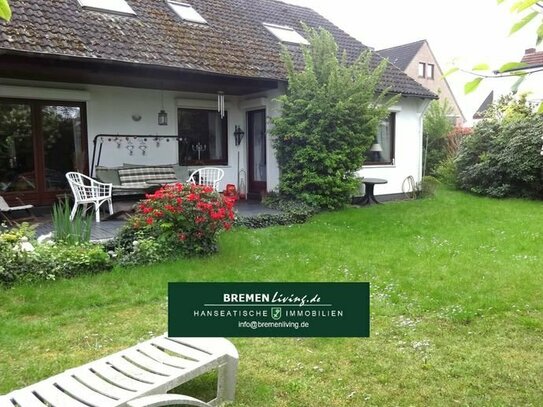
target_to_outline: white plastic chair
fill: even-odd
[[[109,213],[113,215],[112,192],[112,184],[101,183],[87,176],[77,172],[68,172],[66,175],[75,200],[75,202],[69,219],[73,221],[79,205],[83,205],[86,212],[88,204],[93,204],[96,218],[96,222],[100,223],[100,206],[107,202],[108,204]]]
[[[26,205],[18,198],[16,198],[20,204],[19,206],[10,206],[1,195],[0,197],[0,213],[2,218],[10,225],[14,225],[16,221],[14,221],[7,216],[8,213],[13,213],[17,211],[26,211],[28,215],[27,217],[16,219],[20,221],[23,220],[37,220],[32,210],[34,208],[31,204]]]
[[[209,167],[205,167],[193,171],[189,178],[187,182],[194,184],[207,186],[211,186],[215,191],[220,192],[219,185],[224,176],[224,170],[217,168]]]

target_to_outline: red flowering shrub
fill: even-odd
[[[224,198],[210,187],[204,186],[177,183],[168,185],[158,190],[153,194],[147,195],[145,199],[138,204],[135,215],[130,219],[129,224],[132,229],[136,231],[138,236],[151,237],[155,239],[172,253],[190,255],[197,255],[206,254],[216,251],[216,244],[217,234],[222,230],[230,230],[235,215],[232,210],[233,201]]]

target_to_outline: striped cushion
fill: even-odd
[[[137,188],[144,188],[149,187],[148,181],[154,183],[161,184],[165,184],[179,182],[176,177],[176,174],[172,166],[160,167],[147,166],[147,167],[120,169],[118,170],[121,187],[122,186]]]

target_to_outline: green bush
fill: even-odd
[[[266,206],[282,212],[274,214],[264,214],[247,218],[241,217],[236,218],[235,225],[251,228],[263,228],[271,226],[283,225],[300,224],[304,223],[319,210],[303,202],[291,200],[275,192],[271,192],[264,198],[262,203]]]
[[[19,282],[32,282],[62,278],[68,278],[84,274],[92,274],[110,270],[113,265],[108,255],[101,246],[88,243],[84,244],[68,245],[64,243],[54,243],[38,244],[34,239],[33,232],[28,226],[24,226],[0,233],[0,284],[9,285]]]
[[[437,178],[430,176],[424,176],[419,184],[419,198],[426,198],[433,197],[440,183],[440,182]]]
[[[457,178],[457,169],[454,157],[449,157],[442,161],[438,166],[435,171],[436,177],[441,183],[450,187],[456,186]]]
[[[448,153],[447,148],[447,136],[453,129],[453,125],[450,120],[453,110],[448,101],[445,99],[442,101],[435,100],[431,102],[427,111],[424,117],[424,124],[423,128],[424,136],[424,162],[425,174],[432,175],[436,175],[436,170],[440,163],[446,159]]]
[[[456,162],[458,173],[458,186],[464,190],[494,197],[514,197],[543,198],[543,160],[540,154],[541,148],[541,130],[543,126],[543,116],[531,111],[518,101],[507,99],[499,101],[497,106],[492,111],[492,115],[486,118],[475,127],[473,134],[465,139],[461,146]]]
[[[376,135],[379,123],[389,114],[388,108],[399,99],[390,96],[387,89],[379,89],[380,79],[386,67],[386,60],[376,67],[371,53],[364,54],[354,64],[347,63],[345,59],[338,59],[338,48],[331,34],[322,29],[318,31],[312,30],[307,31],[311,46],[304,48],[305,69],[301,71],[294,68],[294,63],[286,51],[284,55],[288,73],[288,86],[286,94],[278,98],[282,108],[282,115],[273,120],[274,145],[281,173],[280,177],[279,192],[288,198],[300,200],[312,206],[333,209],[346,205],[358,184],[356,173],[362,166],[365,155]]]

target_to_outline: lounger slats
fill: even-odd
[[[155,344],[184,358],[188,358],[198,362],[204,361],[210,357],[210,355],[199,351],[174,341],[168,339],[168,338],[161,337],[156,339]]]
[[[100,376],[104,378],[108,381],[117,386],[135,392],[139,392],[143,389],[147,388],[152,387],[150,384],[135,380],[125,375],[114,369],[111,366],[104,364],[93,366],[93,370],[97,372]]]
[[[71,369],[35,384],[0,397],[0,407],[127,407],[129,402],[154,394],[163,394],[196,377],[213,370],[218,370],[217,396],[208,404],[215,406],[224,401],[232,401],[234,397],[238,355],[235,347],[224,338],[168,338],[164,335],[144,342],[82,366]],[[194,401],[196,406],[207,406],[206,402]]]
[[[158,361],[167,365],[179,368],[186,368],[191,366],[194,362],[174,356],[172,356],[157,348],[157,347],[147,343],[138,346],[138,350],[139,350],[150,357]]]
[[[172,367],[156,361],[150,357],[143,354],[134,349],[132,349],[125,352],[124,354],[128,360],[142,368],[147,370],[153,373],[158,374],[164,376],[177,376],[183,373],[180,369]]]
[[[14,399],[19,407],[46,407],[46,405],[41,401],[29,390],[24,390],[20,391],[13,392],[10,398]],[[7,404],[11,407],[15,406],[12,404]]]
[[[109,362],[111,366],[120,371],[124,374],[134,379],[145,383],[152,384],[159,383],[163,381],[164,377],[147,371],[130,362],[122,357],[118,356],[110,359]]]
[[[73,376],[83,383],[88,387],[104,395],[117,399],[124,399],[129,397],[135,394],[135,392],[113,385],[101,378],[96,374],[87,369],[79,369],[74,371],[73,372]]]
[[[117,404],[116,400],[105,396],[97,392],[90,389],[79,382],[70,376],[64,375],[58,378],[55,382],[63,391],[71,395],[72,397],[84,402],[94,407],[112,407]]]
[[[82,403],[53,386],[49,384],[43,382],[36,384],[33,388],[34,392],[40,397],[53,407],[89,407],[88,404],[84,404]]]

